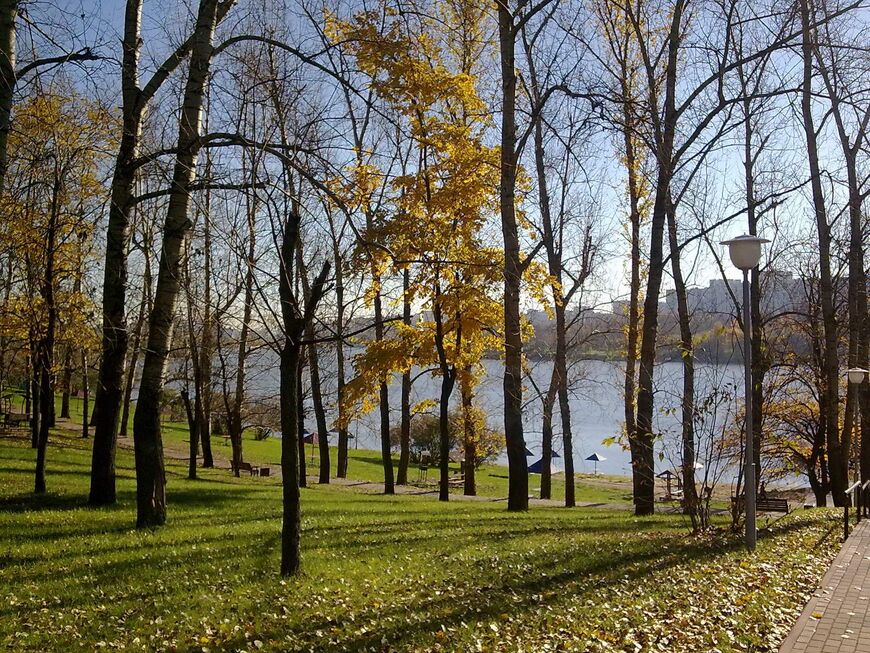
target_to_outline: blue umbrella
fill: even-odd
[[[528,472],[532,474],[541,474],[543,467],[543,459],[539,459],[533,463],[528,467]]]
[[[605,462],[606,458],[596,453],[594,453],[584,459],[587,461],[590,461],[594,462],[594,475],[597,475],[597,463],[604,460]]]

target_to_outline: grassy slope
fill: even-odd
[[[601,479],[613,478],[626,481],[618,477],[592,476],[577,474],[575,487],[576,499],[580,502],[618,503],[631,501],[630,487],[615,487],[600,484]],[[383,469],[379,451],[349,449],[348,478],[361,481],[383,483]],[[256,464],[262,464],[279,467],[281,439],[254,440],[251,433],[245,433],[243,448],[244,459]],[[507,497],[507,469],[501,465],[485,464],[477,472],[477,491],[480,496]],[[188,450],[189,432],[186,423],[165,422],[163,426],[163,437],[165,445],[180,452]],[[224,436],[213,436],[213,452],[217,466],[229,467],[231,451],[228,441]],[[306,445],[307,473],[316,476],[319,463],[319,454],[316,446]],[[562,474],[556,474],[552,481],[552,499],[564,501],[564,479]],[[81,400],[71,397],[71,419],[80,425],[81,415]],[[530,491],[537,496],[540,486],[540,476],[532,475],[530,479]],[[331,447],[330,461],[333,477],[337,467],[337,452],[335,447]],[[417,481],[419,471],[413,464],[409,470],[409,480],[413,483]],[[428,480],[433,483],[437,481],[438,469],[429,469]],[[462,494],[462,487],[454,487],[451,491],[456,494]],[[452,472],[459,473],[459,465],[451,465]],[[56,400],[58,415],[60,408],[60,396]],[[394,465],[398,465],[398,456],[394,456]],[[126,441],[132,447],[132,437]],[[132,436],[132,426],[127,432]]]
[[[380,451],[349,449],[348,478],[363,481],[382,483],[384,478]],[[477,472],[477,491],[480,496],[507,497],[507,470],[503,465],[485,464]],[[274,467],[279,467],[281,443],[279,439],[268,439],[264,441],[257,441],[246,435],[243,446],[245,459],[258,464],[268,464]],[[579,479],[576,486],[577,501],[606,502],[630,502],[631,496],[616,488],[601,486]],[[166,444],[182,451],[188,447],[188,430],[186,425],[176,424],[165,424],[164,437]],[[217,464],[228,467],[231,451],[223,436],[213,437],[213,451]],[[319,454],[316,446],[306,445],[306,462],[308,475],[316,475],[319,468]],[[564,500],[564,481],[561,475],[553,477],[552,498],[560,501]],[[337,453],[336,447],[330,447],[330,458],[332,476],[336,473]],[[536,495],[540,486],[540,477],[533,474],[530,478],[530,489]],[[419,471],[416,465],[410,465],[409,480],[413,483],[417,482]],[[432,484],[438,480],[438,468],[429,468],[428,479]],[[451,489],[453,493],[462,494],[462,486]],[[459,473],[459,465],[451,465],[452,473]],[[398,456],[394,456],[394,465],[398,466]]]
[[[182,462],[168,464],[169,524],[152,532],[133,530],[134,484],[130,452],[119,451],[119,506],[107,510],[84,507],[89,459],[88,443],[78,438],[54,436],[49,453],[48,496],[37,500],[30,494],[34,455],[24,438],[0,438],[0,647],[9,650],[91,650],[99,646],[137,650],[451,650],[702,651],[773,650],[836,550],[837,519],[831,511],[802,512],[779,522],[761,540],[756,557],[748,557],[734,538],[692,539],[679,515],[637,519],[627,513],[590,509],[538,508],[524,514],[507,514],[502,503],[437,502],[427,498],[366,495],[320,485],[303,491],[303,577],[284,581],[277,576],[281,491],[275,479],[233,479],[226,470],[205,471],[200,481],[186,481]]]

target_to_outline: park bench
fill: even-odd
[[[30,422],[30,415],[17,413],[4,413],[4,425],[12,427],[20,427]]]
[[[760,496],[756,498],[756,512],[760,512],[769,513],[774,512],[789,513],[789,508],[788,501],[784,499],[765,497]],[[739,496],[739,504],[742,511],[745,499],[745,496]],[[738,500],[732,496],[731,501],[733,506]]]
[[[260,476],[260,468],[251,464],[247,462],[240,462],[238,466],[239,472],[244,471],[248,471],[251,476]],[[231,460],[230,462],[231,466],[231,470],[235,475],[236,471],[236,467],[235,462]]]
[[[763,498],[759,497],[756,501],[756,506],[757,512],[775,512],[788,513],[789,511],[788,501],[786,499],[768,498]]]

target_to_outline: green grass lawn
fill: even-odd
[[[225,469],[203,471],[200,481],[187,481],[183,461],[168,462],[168,524],[156,530],[134,530],[134,482],[130,452],[118,452],[119,504],[111,509],[91,509],[85,505],[90,457],[88,441],[56,433],[50,443],[47,468],[48,496],[32,496],[34,454],[25,437],[0,437],[0,647],[5,650],[60,651],[107,649],[175,651],[404,651],[408,650],[475,651],[774,651],[838,547],[839,522],[835,511],[805,511],[789,516],[762,533],[756,555],[747,555],[736,538],[727,534],[690,538],[683,517],[669,514],[639,519],[627,512],[590,509],[536,508],[521,514],[507,514],[503,502],[438,502],[425,497],[363,494],[345,488],[318,486],[303,490],[303,575],[294,579],[279,578],[280,488],[276,479],[233,478]]]
[[[600,480],[627,480],[620,477],[599,476],[595,478],[577,473],[575,477],[575,494],[577,502],[614,503],[626,503],[631,501],[630,488],[601,485]],[[351,448],[349,452],[348,469],[348,478],[365,482],[383,483],[384,477],[380,451],[360,450]],[[255,464],[262,464],[279,467],[281,442],[277,437],[258,441],[249,430],[243,436],[243,451],[244,459]],[[503,465],[485,464],[477,472],[477,492],[479,496],[506,497],[508,488],[507,470]],[[163,422],[162,434],[165,445],[179,451],[187,451],[189,444],[189,431],[186,423],[170,422]],[[216,434],[212,439],[212,447],[216,465],[228,467],[232,452],[226,437]],[[306,445],[307,474],[316,475],[319,468],[319,454],[317,446]],[[552,480],[552,499],[564,501],[564,474],[555,474]],[[80,398],[70,397],[70,412],[72,421],[80,425],[82,408]],[[540,475],[531,475],[529,488],[532,495],[539,496]],[[333,446],[329,448],[332,477],[337,472],[337,448]],[[413,464],[409,470],[409,482],[418,482],[418,467]],[[437,482],[438,469],[430,468],[428,478],[430,482]],[[132,443],[132,408],[127,442]],[[453,494],[462,494],[462,486],[450,488]],[[460,470],[460,466],[451,464],[451,471],[457,474]],[[60,410],[60,395],[56,399],[56,408],[58,415]],[[398,455],[394,455],[394,473],[398,463]]]
[[[348,478],[361,481],[383,483],[384,476],[380,451],[351,449],[348,456]],[[506,466],[485,463],[477,472],[477,493],[482,496],[507,497],[508,479]],[[258,441],[246,432],[243,442],[244,459],[257,464],[268,464],[274,467],[279,466],[281,441],[276,438]],[[578,479],[575,486],[576,500],[586,502],[631,502],[631,496],[618,488],[602,486]],[[164,441],[169,445],[181,450],[188,447],[189,432],[186,424],[165,423],[163,431]],[[232,449],[221,435],[212,438],[213,454],[218,464],[228,467]],[[308,475],[317,475],[319,467],[319,454],[317,446],[306,445],[306,465]],[[564,501],[564,475],[553,476],[552,487],[552,499]],[[540,485],[540,475],[530,475],[530,493],[538,496]],[[330,451],[330,462],[333,477],[337,468],[337,447],[331,446]],[[419,468],[413,464],[409,467],[409,482],[417,483]],[[438,468],[429,468],[428,479],[432,484],[438,480]],[[459,464],[452,464],[451,473],[459,473]],[[455,494],[462,494],[462,486],[450,489]],[[394,455],[394,473],[398,463],[398,456]]]

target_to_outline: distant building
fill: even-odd
[[[699,312],[710,314],[734,315],[742,302],[742,281],[734,279],[711,279],[706,287],[691,287],[687,289],[687,304],[690,313]],[[800,279],[794,279],[791,273],[778,271],[770,271],[761,276],[761,307],[763,312],[769,315],[795,309],[803,303],[803,293]],[[675,290],[671,289],[666,292],[666,306],[672,313],[677,313],[677,296]]]
[[[707,287],[689,287],[686,292],[688,309],[690,313],[697,312],[723,314],[729,315],[734,313],[735,309],[734,297],[741,298],[741,281],[735,280],[711,279]],[[677,311],[677,295],[675,290],[671,289],[666,292],[666,304],[669,310],[676,314]]]
[[[551,321],[545,310],[537,309],[530,309],[525,314],[532,326],[537,327],[545,326]]]
[[[762,275],[761,300],[762,311],[766,314],[771,315],[788,311],[800,310],[806,303],[806,296],[802,280],[793,277],[792,273],[773,270]]]

